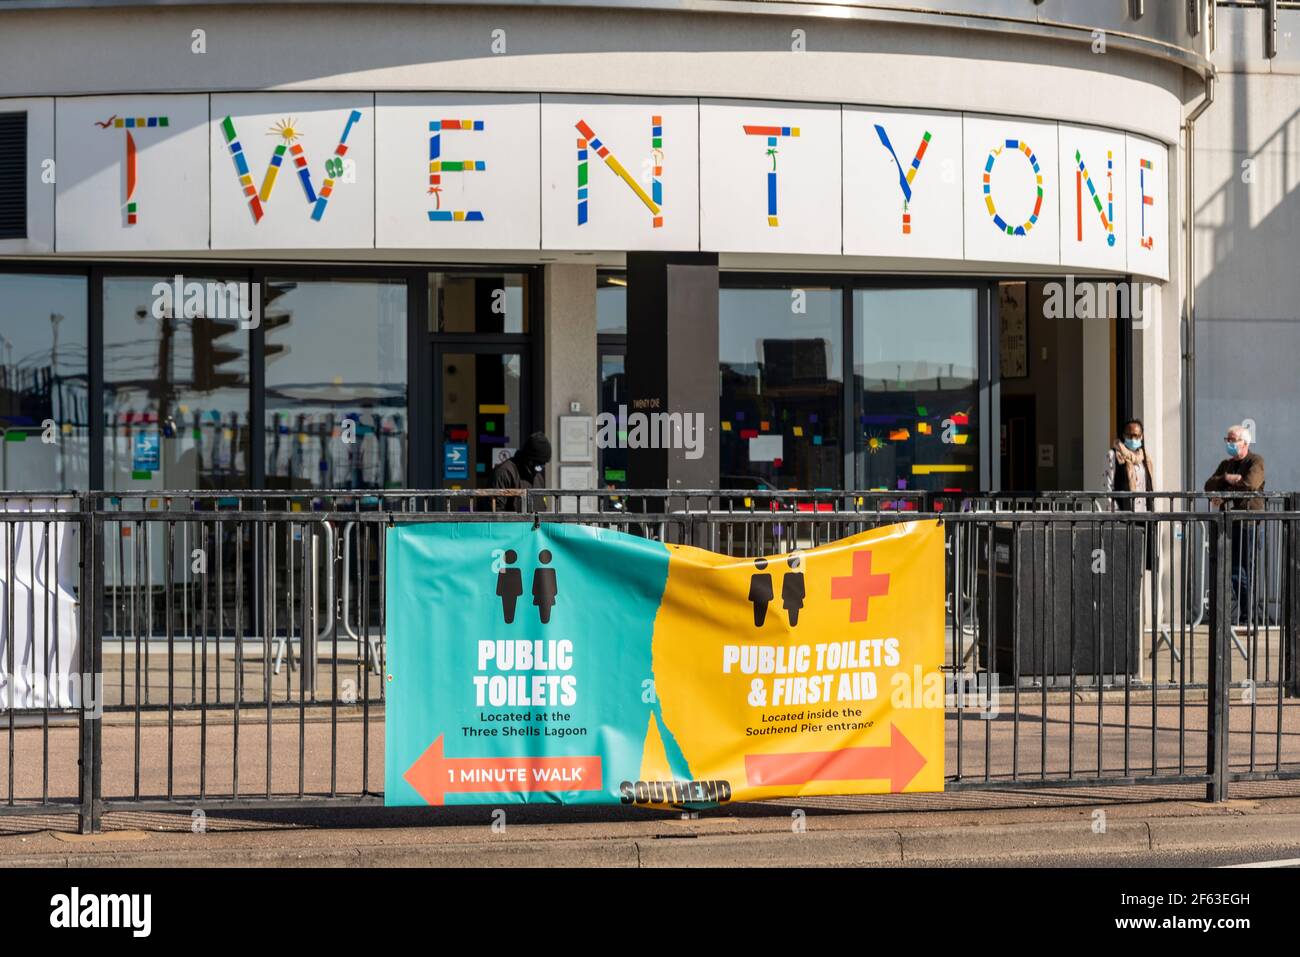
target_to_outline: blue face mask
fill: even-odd
[[[1123,441],[1124,445],[1131,451],[1135,452],[1142,448],[1143,440],[1140,438],[1125,438]]]
[[[1237,443],[1228,441],[1225,441],[1226,450],[1229,456],[1236,456],[1238,452]]]

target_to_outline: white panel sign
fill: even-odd
[[[376,134],[382,170],[375,187],[376,245],[385,248],[488,249],[537,249],[540,242],[540,196],[535,157],[540,133],[539,96],[526,94],[397,94],[378,94],[376,104]]]
[[[150,96],[120,96],[61,98],[57,107],[57,249],[62,252],[206,249],[208,244],[208,97],[204,95]]]
[[[778,252],[812,254],[839,254],[841,250],[840,107],[836,105],[787,104],[728,100],[701,100],[700,108],[701,248],[714,252]]]
[[[1059,192],[1061,265],[1087,267],[1124,272],[1127,258],[1126,229],[1129,220],[1125,200],[1125,134],[1105,130],[1060,124],[1058,128],[1059,170],[1057,180],[1061,185]]]
[[[0,99],[0,113],[25,113],[27,126],[26,169],[27,222],[25,239],[0,240],[0,254],[45,253],[54,251],[55,178],[57,172],[54,157],[54,98],[26,98],[22,99]]]
[[[928,112],[920,113],[847,106],[843,110],[843,210],[844,254],[851,255],[959,259],[963,256],[962,211],[962,122],[960,114]]]
[[[783,457],[783,434],[759,435],[749,439],[749,460],[754,463],[767,462],[773,462]]]
[[[1006,118],[965,115],[964,120],[964,159],[965,259],[970,260],[1054,264],[1059,262],[1059,220],[1057,128],[1055,123]]]
[[[1127,135],[1128,217],[1128,268],[1131,273],[1167,280],[1169,276],[1169,227],[1167,166],[1169,153],[1164,145],[1141,137]]]
[[[667,250],[873,257],[996,271],[1019,263],[1169,278],[1168,148],[1159,142],[1117,131],[1009,117],[772,101],[505,93],[381,93],[273,93],[45,98],[0,101],[0,108],[29,112],[29,239],[0,241],[0,253],[76,253],[373,249],[610,251]]]
[[[212,249],[368,248],[374,245],[374,113],[371,93],[258,93],[212,95],[210,133]]]
[[[699,243],[698,110],[696,100],[672,100],[631,97],[541,97],[542,246],[551,250],[695,250]],[[519,176],[527,175],[530,168],[520,157]]]

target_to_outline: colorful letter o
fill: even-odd
[[[995,161],[1002,152],[1001,148],[991,150],[988,156],[983,176],[983,190],[986,206],[994,225],[999,231],[1011,236],[1025,236],[1037,221],[1042,207],[1044,193],[1042,172],[1036,156],[1028,145],[1016,139],[1007,139],[1004,147],[1018,150],[1023,153],[1030,162],[1036,178],[1036,201],[1032,213],[1023,224],[1016,226],[1009,225],[997,211],[991,193],[991,174]]]

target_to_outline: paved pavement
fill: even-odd
[[[354,811],[331,822],[289,826],[245,811],[223,823],[223,815],[114,814],[107,832],[90,837],[41,829],[0,836],[0,861],[5,867],[114,866],[621,866],[974,866],[1000,864],[1052,865],[1079,862],[1121,865],[1156,865],[1192,860],[1238,862],[1300,857],[1300,796],[1209,804],[1189,801],[1003,809],[845,813],[787,802],[736,806],[689,818],[664,812],[574,814],[577,809],[465,808],[421,812],[424,824],[379,809]]]
[[[689,821],[660,810],[504,807],[505,833],[492,830],[494,808],[389,809],[373,806],[383,800],[383,705],[278,707],[268,725],[266,707],[255,700],[238,710],[111,712],[104,718],[104,796],[111,800],[172,797],[181,813],[109,812],[106,834],[87,841],[75,836],[76,816],[51,810],[34,817],[0,816],[0,864],[45,863],[477,864],[821,864],[984,863],[1015,853],[1043,863],[1158,855],[1278,848],[1280,857],[1300,836],[1300,781],[1233,783],[1228,805],[1205,805],[1203,784],[1061,786],[1062,779],[1096,777],[1113,778],[1203,773],[1207,711],[1204,689],[1186,688],[1183,694],[1064,692],[1005,694],[993,721],[972,710],[947,712],[945,769],[950,789],[941,794],[826,797],[730,806]],[[0,716],[0,803],[75,798],[79,748],[75,722],[42,726],[29,715],[11,732]],[[1231,710],[1230,767],[1239,771],[1300,771],[1300,700],[1280,700],[1264,689],[1252,704],[1236,692]],[[367,807],[224,811],[217,806],[222,797],[263,798],[337,794]],[[355,660],[347,669],[327,660],[318,671],[321,691],[360,673]],[[262,660],[245,660],[245,692],[255,699],[261,692]],[[233,661],[211,664],[210,679],[223,674],[222,698],[232,695]],[[189,666],[176,672],[175,701],[189,701]],[[152,675],[151,700],[166,701],[166,682]],[[131,700],[137,676],[130,674],[117,685]],[[1038,787],[1011,788],[1012,773]],[[204,832],[190,833],[198,810]]]

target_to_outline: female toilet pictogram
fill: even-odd
[[[534,572],[532,586],[533,604],[538,607],[541,624],[548,624],[551,616],[551,611],[556,602],[557,590],[556,572],[554,568],[547,567],[552,557],[552,553],[545,548],[538,554],[538,559],[541,564]]]

